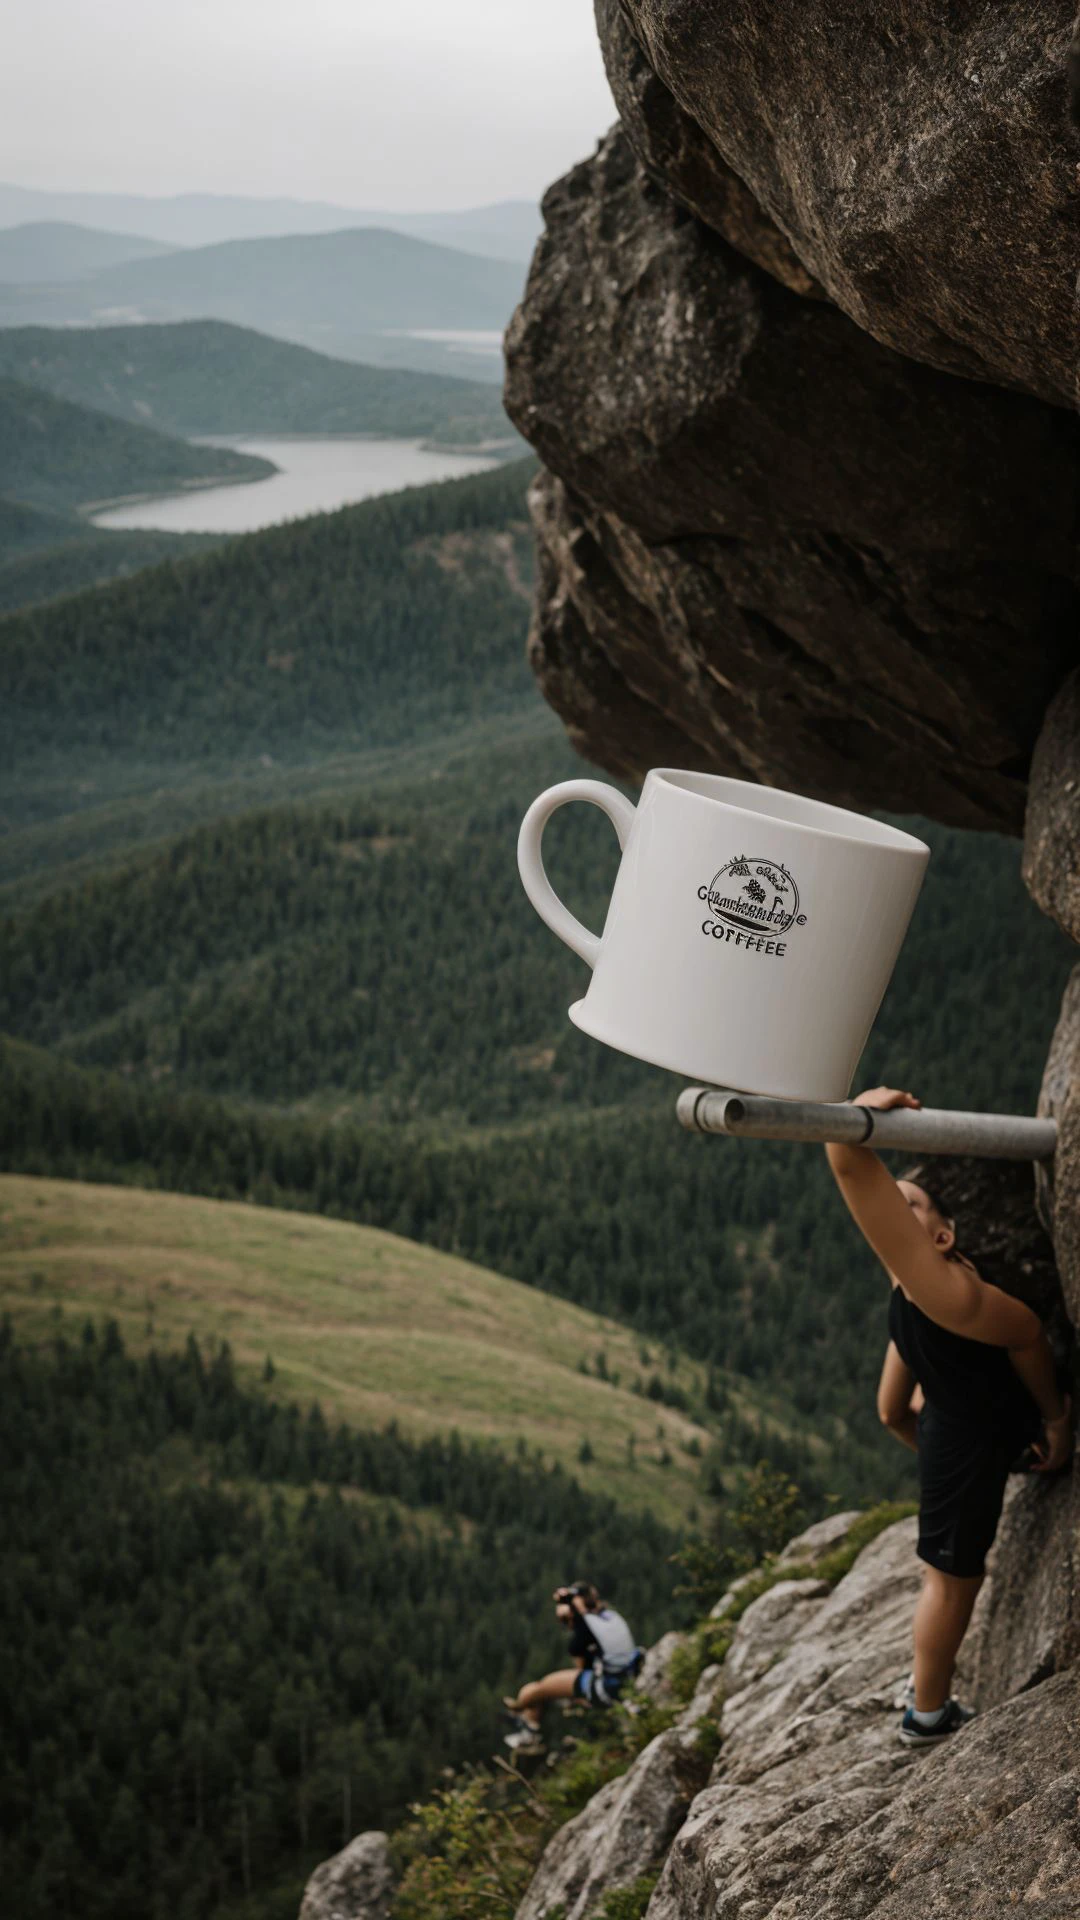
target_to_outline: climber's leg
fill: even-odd
[[[918,1711],[926,1713],[940,1709],[949,1697],[956,1656],[970,1620],[975,1601],[984,1576],[960,1577],[927,1565],[923,1571],[923,1585],[914,1616],[914,1658],[915,1704]]]
[[[578,1676],[578,1669],[566,1669],[551,1673],[540,1680],[524,1684],[515,1698],[507,1698],[505,1704],[513,1711],[520,1712],[528,1725],[539,1726],[541,1706],[549,1700],[572,1697]]]

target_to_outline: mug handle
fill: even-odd
[[[519,832],[517,852],[519,871],[527,895],[542,920],[591,967],[595,967],[602,942],[574,916],[556,894],[547,877],[542,858],[542,836],[547,821],[556,810],[571,801],[584,800],[602,809],[614,826],[621,850],[625,848],[635,817],[635,806],[614,788],[597,780],[583,779],[560,783],[542,793],[527,810]]]

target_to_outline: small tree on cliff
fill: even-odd
[[[749,1475],[741,1502],[731,1516],[738,1549],[749,1567],[771,1555],[777,1553],[798,1530],[803,1517],[801,1493],[794,1482],[768,1461],[761,1461]]]

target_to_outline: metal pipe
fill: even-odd
[[[691,1086],[679,1094],[677,1118],[686,1129],[738,1137],[825,1143],[872,1144],[875,1148],[904,1150],[912,1155],[949,1154],[1040,1161],[1053,1157],[1057,1140],[1057,1122],[1050,1118],[930,1109],[873,1110],[851,1103],[817,1103]]]

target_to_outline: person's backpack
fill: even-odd
[[[585,1615],[591,1633],[598,1645],[600,1651],[593,1661],[594,1670],[610,1678],[630,1677],[638,1671],[644,1659],[644,1651],[637,1645],[625,1619],[612,1608],[603,1608]]]

